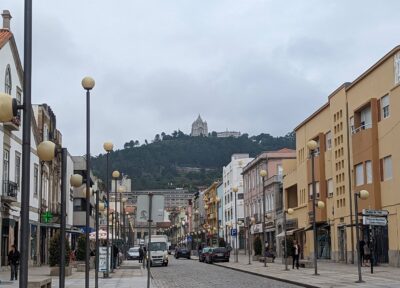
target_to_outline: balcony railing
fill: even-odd
[[[3,183],[3,191],[2,195],[8,197],[12,197],[16,198],[17,196],[18,188],[18,184],[14,182],[8,180],[4,180]]]
[[[360,132],[360,131],[372,128],[372,123],[365,123],[367,124],[362,124],[362,125],[356,128],[353,128],[352,130],[352,134],[355,134]]]

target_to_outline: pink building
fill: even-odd
[[[243,168],[244,202],[244,208],[246,223],[250,222],[251,217],[255,217],[256,224],[252,225],[250,232],[252,238],[258,234],[261,238],[263,234],[262,227],[263,205],[265,205],[266,215],[266,223],[265,228],[266,236],[265,240],[276,253],[280,257],[282,248],[279,244],[277,237],[283,230],[283,207],[282,174],[282,159],[296,159],[296,154],[295,150],[284,148],[280,150],[263,152],[259,155],[245,167]],[[266,169],[267,175],[264,179],[264,184],[259,172]],[[263,188],[265,191],[265,203],[263,200]]]

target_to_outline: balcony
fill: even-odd
[[[17,200],[18,184],[14,182],[8,180],[4,180],[3,183],[2,200],[8,202],[14,202]]]
[[[359,127],[355,128],[352,127],[352,134],[356,134],[364,130],[366,130],[372,128],[372,123],[361,123],[361,125]]]
[[[265,186],[268,186],[275,183],[281,183],[282,181],[282,175],[275,175],[269,178],[265,181]]]
[[[3,124],[5,129],[7,129],[11,131],[18,131],[21,124],[21,120],[19,115],[15,116],[14,116],[10,122],[7,122]]]

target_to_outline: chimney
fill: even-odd
[[[3,19],[3,29],[11,30],[10,29],[10,24],[12,16],[11,15],[9,10],[3,10],[3,13],[1,14]]]

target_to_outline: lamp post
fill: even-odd
[[[125,257],[126,253],[126,246],[127,242],[126,235],[126,221],[125,204],[127,200],[127,198],[122,198],[122,210],[123,224],[122,228],[123,244],[123,254]]]
[[[233,187],[232,192],[233,190],[235,197],[234,195],[235,203],[235,228],[236,232],[235,241],[235,261],[237,264],[238,260],[238,237],[237,220],[237,197],[238,187]]]
[[[90,211],[90,196],[91,196],[89,192],[90,188],[90,144],[90,91],[95,87],[95,82],[93,78],[87,76],[83,78],[81,83],[83,88],[86,90],[86,229],[85,233],[86,243],[85,271],[85,287],[89,288],[89,278],[90,248],[89,237],[90,219],[89,215]]]
[[[284,248],[285,266],[285,271],[288,271],[287,254],[287,233],[286,214],[291,215],[295,212],[294,211],[292,208],[288,208],[290,209],[284,210],[283,217],[284,235]]]
[[[110,214],[111,219],[111,227],[112,241],[113,244],[114,240],[114,211],[110,212],[111,216]],[[111,259],[112,257],[111,266],[111,273],[113,273],[114,261],[114,256],[113,249],[114,251],[112,244],[111,247]],[[108,218],[108,220],[109,222],[110,218]]]
[[[43,141],[38,145],[37,150],[38,156],[41,161],[52,161],[56,156],[61,155],[61,206],[60,229],[60,257],[59,288],[65,288],[65,262],[66,254],[65,256],[66,236],[66,194],[67,186],[66,188],[67,165],[67,149],[59,147],[54,143],[50,141]],[[70,182],[73,187],[78,187],[82,185],[82,175],[72,175]]]
[[[265,178],[267,175],[267,171],[265,170],[260,170],[260,175],[262,178],[262,183],[263,201],[263,220],[262,224],[263,236],[263,250],[262,248],[263,253],[264,263],[264,267],[266,267],[266,258],[265,243],[266,239],[265,230],[266,209],[265,204],[266,204],[265,193],[264,184]]]
[[[20,263],[21,269],[19,284],[19,288],[24,288],[28,286],[28,269],[29,249],[24,248],[29,246],[30,232],[29,213],[30,189],[31,137],[31,119],[32,115],[31,100],[32,45],[32,0],[25,0],[24,15],[24,50],[23,93],[23,104],[18,106],[16,100],[9,95],[0,93],[0,122],[9,122],[15,116],[17,116],[17,109],[21,109],[24,111],[23,115],[22,148],[22,171],[20,221],[21,226],[20,245],[23,249],[20,249]]]
[[[113,178],[115,182],[114,193],[115,198],[114,203],[114,218],[113,222],[115,237],[113,234],[114,238],[112,242],[112,247],[115,243],[114,244],[114,239],[116,240],[117,230],[118,213],[117,208],[117,202],[118,198],[117,193],[117,181],[120,176],[120,172],[117,170],[116,170],[112,172],[112,178]],[[112,248],[112,258],[114,262],[115,262],[115,258],[119,256],[118,255],[114,255],[114,249]],[[113,266],[117,267],[118,260],[117,263],[114,263],[113,262]]]
[[[320,201],[316,202],[316,185],[315,181],[314,160],[315,156],[317,152],[318,143],[314,140],[310,140],[307,144],[308,149],[310,150],[311,162],[312,184],[312,197],[313,219],[313,225],[314,247],[314,269],[315,267],[314,275],[318,275],[317,264],[318,251],[317,242],[317,237],[316,216],[316,209],[317,207],[321,209],[323,209],[325,206],[324,202]]]
[[[98,281],[99,261],[99,213],[100,211],[104,211],[105,207],[104,208],[104,203],[100,203],[99,200],[99,190],[97,190],[95,191],[96,201],[96,212],[95,210],[96,216],[96,237],[95,241],[96,245],[96,255],[95,253],[96,258],[96,262],[95,269],[96,267],[95,274],[95,288],[98,288]]]
[[[217,235],[216,233],[217,246],[219,246],[219,217],[219,206],[220,200],[221,200],[219,196],[218,195],[215,199],[216,209],[216,225]]]
[[[363,200],[367,199],[369,196],[369,192],[366,190],[362,190],[359,192],[355,192],[354,195],[355,210],[356,232],[357,253],[358,265],[358,279],[355,283],[363,283],[361,271],[361,261],[362,261],[361,257],[359,241],[359,234],[358,205],[358,198],[362,199]]]
[[[106,239],[106,250],[107,248],[106,255],[106,272],[103,273],[103,278],[108,278],[109,276],[110,256],[109,248],[110,250],[109,237],[109,219],[110,207],[109,182],[109,178],[108,180],[109,174],[109,155],[112,150],[113,152],[113,143],[109,142],[105,142],[103,145],[104,150],[107,152],[106,155],[106,190],[107,206],[106,219],[107,217],[106,234],[107,232]]]

